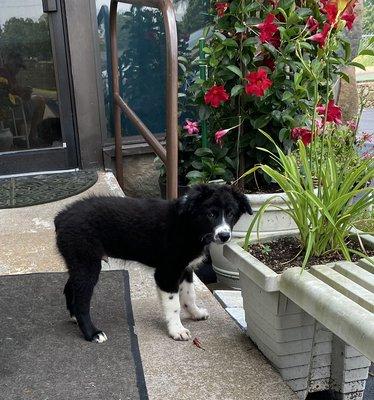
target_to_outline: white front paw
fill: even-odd
[[[193,319],[198,321],[199,320],[205,320],[209,318],[209,314],[207,310],[203,308],[197,308],[195,312],[191,315]]]
[[[169,327],[169,335],[175,340],[182,341],[186,341],[192,338],[189,330],[180,325],[181,326],[175,327]]]

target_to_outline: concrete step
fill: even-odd
[[[296,396],[242,331],[237,326],[208,289],[195,276],[195,284],[198,304],[208,309],[211,317],[206,321],[194,321],[183,318],[184,325],[190,330],[193,337],[199,338],[205,350],[195,347],[192,341],[184,342],[176,342],[168,337],[156,291],[152,269],[137,263],[113,259],[109,259],[109,263],[103,262],[103,270],[129,269],[131,297],[134,317],[134,330],[137,335],[148,394],[150,400],[204,400],[208,399],[241,400],[297,400]],[[66,271],[64,264],[57,252],[55,246],[53,219],[58,211],[76,199],[92,194],[104,194],[123,195],[112,174],[100,173],[98,182],[87,191],[77,196],[52,203],[18,209],[0,210],[0,244],[6,243],[5,251],[0,252],[0,274],[9,274]],[[243,312],[242,308],[234,306],[229,310],[233,316]],[[242,313],[241,322],[245,320]],[[232,304],[240,305],[233,300]]]

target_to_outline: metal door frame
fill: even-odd
[[[71,73],[69,53],[69,49],[63,0],[39,0],[44,12],[48,14],[48,19],[55,74],[56,85],[59,103],[60,120],[63,142],[63,147],[16,150],[8,152],[0,152],[0,175],[19,174],[32,172],[64,170],[78,168],[80,163],[77,137],[76,120]]]

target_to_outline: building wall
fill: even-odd
[[[126,150],[123,158],[124,170],[124,191],[127,196],[134,197],[142,197],[151,198],[160,197],[160,191],[158,183],[159,174],[155,162],[155,155],[149,150],[142,152],[136,151],[131,154],[131,150]],[[113,149],[104,152],[105,169],[115,172],[115,163],[113,153]]]
[[[94,0],[86,1],[65,1],[66,14],[72,77],[79,145],[81,158],[81,166],[85,169],[103,167],[102,144],[102,133],[105,127],[102,92],[101,86],[99,87],[99,79],[100,73],[98,53],[96,14],[95,4]]]

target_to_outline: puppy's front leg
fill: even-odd
[[[194,285],[193,280],[193,272],[192,268],[187,267],[184,272],[181,282],[179,286],[179,291],[180,301],[182,306],[191,317],[192,319],[197,320],[204,320],[208,319],[209,315],[208,311],[203,308],[199,308],[196,304],[196,297]]]
[[[175,293],[171,292],[166,292],[158,288],[159,293],[164,314],[167,325],[169,335],[175,340],[189,340],[191,337],[190,331],[183,326],[180,319],[180,304],[178,292]]]

